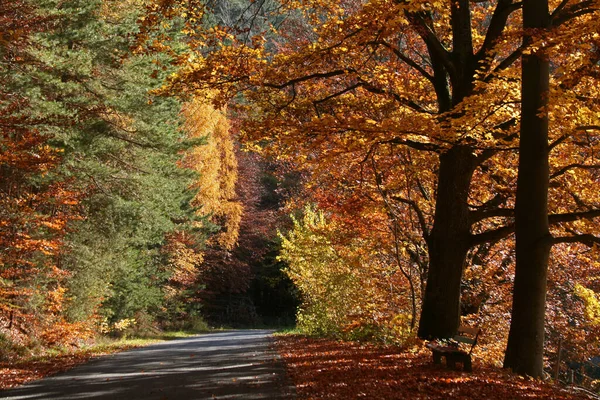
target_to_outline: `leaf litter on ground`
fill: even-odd
[[[87,362],[92,358],[143,346],[160,341],[155,339],[142,340],[118,341],[110,344],[94,346],[87,348],[77,348],[71,349],[64,354],[47,354],[39,356],[34,356],[18,358],[14,358],[0,362],[0,390],[7,389],[21,385],[31,381],[40,379],[57,373],[66,371],[76,366]]]
[[[566,388],[556,386],[549,382],[521,377],[500,368],[482,365],[475,359],[472,373],[448,369],[445,364],[433,365],[431,353],[420,347],[415,352],[395,347],[380,346],[361,343],[309,338],[297,335],[283,335],[276,338],[276,346],[286,365],[288,373],[296,387],[298,400],[313,399],[418,399],[426,400],[449,399],[484,399],[488,400],[529,399],[580,400],[594,398],[582,393],[576,393]]]

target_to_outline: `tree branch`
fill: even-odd
[[[521,8],[522,2],[513,3],[513,0],[500,0],[495,9],[490,22],[483,45],[477,53],[476,58],[478,62],[481,62],[487,58],[490,54],[497,41],[500,37],[506,26],[509,16],[515,11]]]
[[[315,79],[324,79],[342,75],[346,74],[350,72],[356,72],[352,70],[343,69],[345,70],[336,70],[328,72],[320,73],[316,73],[307,75],[290,80],[280,84],[270,83],[264,83],[264,86],[271,88],[278,89],[283,89],[292,85]]]
[[[499,64],[495,69],[482,80],[485,82],[489,82],[497,73],[501,72],[509,67],[516,61],[521,57],[524,47],[519,47],[508,56],[501,62]]]
[[[552,13],[550,22],[552,26],[558,26],[562,24],[580,16],[592,13],[598,11],[597,2],[594,0],[583,0],[585,1],[580,1],[568,7],[565,3],[558,6],[556,10]],[[567,1],[563,0],[564,3]]]
[[[426,71],[426,70],[413,60],[404,54],[398,49],[394,46],[384,41],[379,42],[372,42],[369,44],[377,45],[381,45],[387,48],[393,52],[398,58],[418,72],[424,77],[428,80],[433,83],[433,76]]]
[[[552,237],[552,244],[565,243],[581,243],[591,247],[595,245],[600,245],[600,238],[595,236],[591,234],[577,234],[572,236],[558,237]]]
[[[397,201],[408,205],[414,210],[417,215],[425,241],[429,241],[429,235],[430,235],[424,215],[422,211],[418,205],[415,201],[398,196],[393,195],[389,197]]]
[[[498,241],[511,235],[514,231],[514,224],[510,224],[506,226],[484,232],[479,234],[471,235],[470,241],[471,246],[479,245],[487,242]]]
[[[432,115],[435,113],[426,109],[413,101],[403,97],[400,95],[375,86],[367,82],[361,80],[360,86],[366,90],[374,94],[387,95],[392,97],[398,102],[414,110],[415,111]]]
[[[550,175],[550,180],[557,178],[557,177],[562,175],[568,171],[576,168],[578,169],[591,170],[596,169],[600,169],[600,164],[587,165],[583,164],[574,163],[572,164],[566,165]]]
[[[566,213],[556,214],[552,214],[548,216],[550,225],[555,225],[559,223],[567,222],[571,222],[583,219],[591,219],[595,218],[600,217],[600,209],[594,209],[586,211],[578,212]]]
[[[437,56],[443,64],[447,71],[454,75],[455,69],[452,61],[450,52],[447,50],[439,40],[431,26],[432,16],[428,13],[420,12],[418,13],[407,13],[409,19],[415,27],[416,31],[421,37],[427,46],[432,57]]]
[[[361,86],[361,84],[355,84],[353,85],[348,87],[340,91],[330,95],[318,100],[313,101],[314,106],[315,105],[323,103],[333,98],[337,97],[353,90]]]
[[[514,209],[502,208],[494,208],[492,209],[483,209],[479,210],[471,211],[470,216],[470,220],[474,223],[479,222],[485,219],[496,217],[514,217]],[[491,202],[497,199],[501,199],[497,202],[505,201],[505,197],[498,194],[495,198],[486,203],[483,207],[487,206]]]
[[[399,138],[396,138],[385,141],[379,142],[381,144],[388,144],[403,145],[407,146],[416,150],[427,151],[438,153],[443,150],[441,146],[432,143],[428,143],[418,142],[406,139]]]

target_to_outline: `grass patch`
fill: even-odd
[[[295,327],[284,327],[277,329],[275,333],[274,331],[274,336],[299,335],[301,336],[305,334],[299,328]]]

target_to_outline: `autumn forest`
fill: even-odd
[[[600,356],[600,46],[600,0],[231,0],[14,0],[0,4],[0,360],[55,347],[77,347],[103,336],[143,335],[148,332],[179,329],[200,331],[213,327],[292,327],[306,336],[408,347],[454,336],[460,326],[479,327],[482,333],[473,354],[482,363],[536,378],[545,377],[559,361],[581,365]]]

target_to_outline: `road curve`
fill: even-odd
[[[100,358],[66,372],[12,389],[0,392],[0,399],[15,400],[19,399],[36,400],[58,399],[63,400],[79,399],[110,400],[122,399],[133,400],[181,400],[204,399],[294,399],[294,389],[285,376],[284,366],[272,346],[271,331],[263,330],[244,330],[208,334],[161,343]]]

